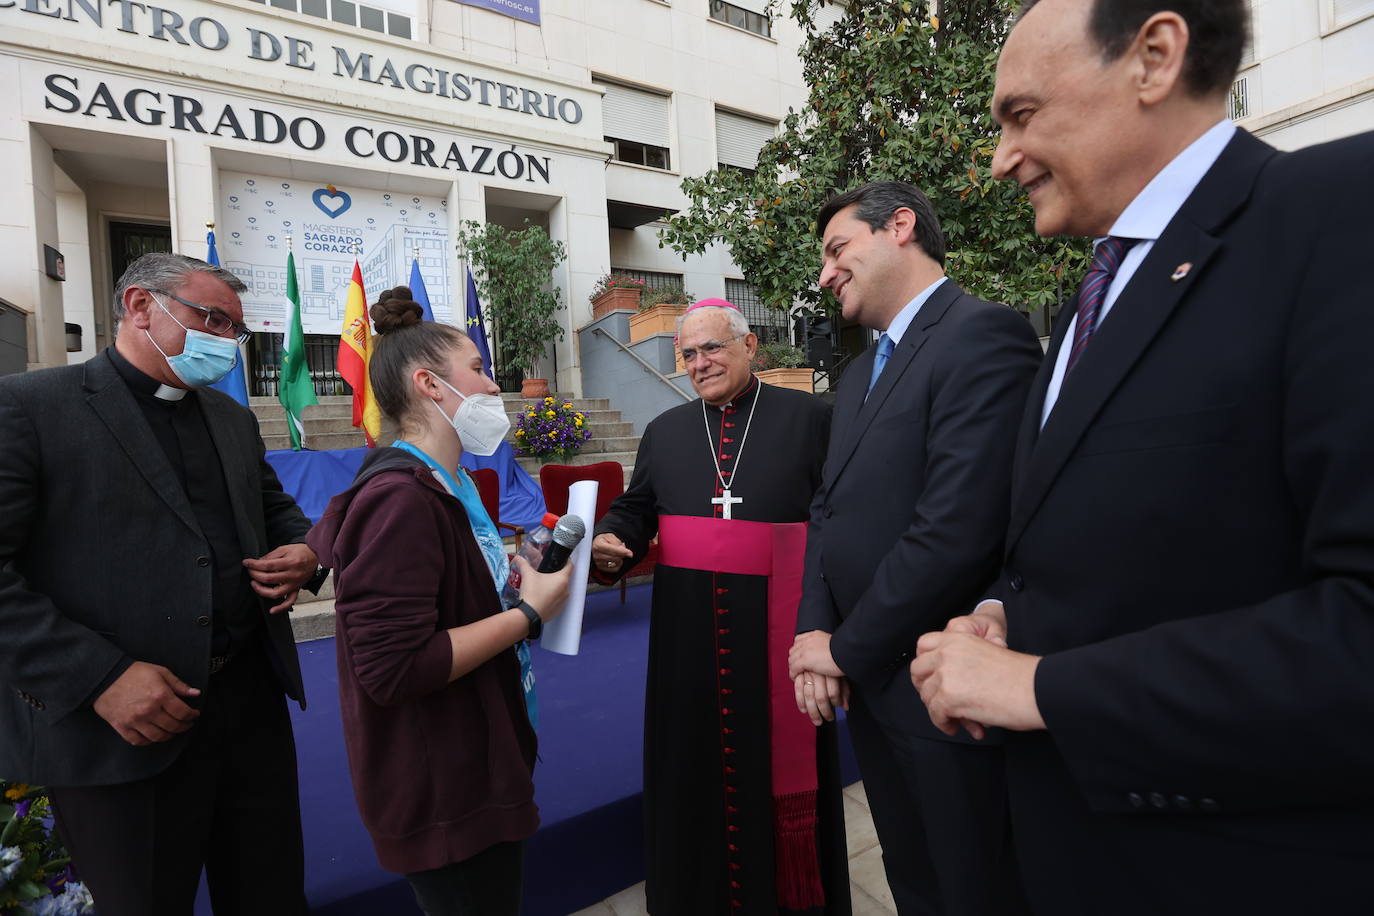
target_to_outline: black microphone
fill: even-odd
[[[557,572],[565,565],[569,556],[586,534],[586,525],[578,515],[568,514],[559,519],[552,533],[552,539],[536,572],[543,573]]]

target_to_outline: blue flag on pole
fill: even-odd
[[[488,376],[494,378],[491,357],[486,335],[480,302],[472,273],[469,266],[467,274],[465,300],[466,304],[464,330],[472,340],[482,358],[484,370]]]
[[[413,258],[409,284],[415,302],[422,306],[422,319],[434,322],[435,318],[418,262],[418,258]]]
[[[209,386],[228,395],[245,407],[249,406],[243,354],[241,350],[234,367],[225,377]],[[206,262],[214,266],[220,266],[220,262],[213,229],[207,231],[207,249]]]

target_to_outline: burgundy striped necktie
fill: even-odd
[[[1084,278],[1079,294],[1077,318],[1072,345],[1065,371],[1065,376],[1073,367],[1097,328],[1101,311],[1109,287],[1127,252],[1139,240],[1114,237],[1109,236],[1096,247],[1090,268]]]

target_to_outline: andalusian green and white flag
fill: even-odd
[[[279,374],[279,400],[285,410],[293,450],[302,449],[303,429],[303,411],[306,406],[318,403],[306,358],[299,294],[293,254],[288,252],[286,296],[290,303],[289,327],[283,337],[282,358]]]

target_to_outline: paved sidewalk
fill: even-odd
[[[895,916],[895,906],[884,875],[881,854],[862,783],[858,782],[844,790],[844,803],[849,862],[853,916]],[[592,906],[571,916],[646,916],[644,886],[642,882]]]

